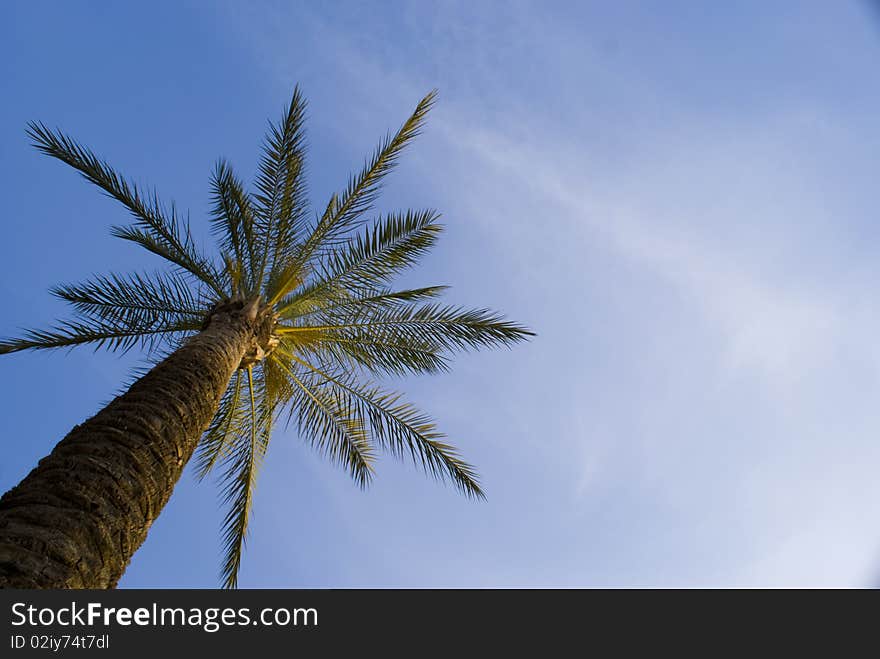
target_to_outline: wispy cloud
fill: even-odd
[[[876,343],[880,322],[873,300],[879,267],[860,236],[873,237],[867,212],[871,189],[865,176],[846,176],[877,165],[852,118],[835,100],[792,86],[773,98],[739,80],[751,99],[738,110],[692,99],[684,85],[664,87],[625,33],[581,28],[519,3],[504,17],[459,4],[425,11],[410,4],[393,26],[355,32],[316,15],[297,16],[321,65],[333,71],[333,100],[345,102],[345,110],[318,119],[345,144],[361,140],[436,84],[448,87],[421,144],[393,189],[400,197],[438,199],[451,219],[446,259],[431,266],[455,280],[479,284],[457,291],[468,300],[488,296],[535,320],[540,339],[511,366],[491,361],[502,377],[493,389],[472,390],[480,374],[455,379],[455,394],[433,394],[435,408],[479,431],[499,432],[476,447],[481,458],[502,444],[515,484],[501,490],[510,497],[493,508],[495,532],[503,536],[527,520],[535,525],[531,550],[545,552],[545,582],[677,585],[856,585],[871,577],[880,538],[877,510],[880,488],[872,474],[880,459],[873,412],[880,375]],[[249,24],[252,46],[286,86],[299,70],[277,29]],[[763,37],[796,42],[807,24],[764,20]],[[402,25],[422,46],[407,50],[384,38]],[[508,558],[503,578],[529,568],[528,550]],[[535,498],[559,498],[557,508],[532,514]],[[488,408],[504,411],[493,425],[479,411]],[[638,547],[654,547],[655,556],[640,555]]]

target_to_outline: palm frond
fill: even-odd
[[[254,214],[250,198],[226,161],[221,159],[215,167],[211,180],[211,190],[213,205],[211,212],[211,221],[213,232],[223,253],[234,255],[234,259],[226,260],[226,269],[230,276],[233,295],[240,293],[242,285],[246,294],[253,293],[258,283],[255,271],[259,259],[255,226]]]
[[[339,287],[325,289],[320,283],[293,294],[280,304],[278,314],[279,318],[290,321],[304,321],[306,317],[321,313],[326,314],[347,309],[368,309],[373,308],[396,309],[413,302],[436,298],[448,289],[448,286],[434,286],[396,291],[387,288],[369,289],[362,291],[352,291]]]
[[[350,239],[343,245],[328,252],[319,265],[315,281],[306,289],[293,296],[293,303],[301,305],[310,299],[335,294],[341,291],[346,295],[375,291],[406,268],[410,267],[434,245],[442,228],[436,221],[440,215],[434,210],[410,211],[403,213],[391,213],[361,234]],[[281,289],[269,292],[272,304],[288,294],[288,290]],[[289,305],[282,305],[278,313],[284,315]]]
[[[276,351],[270,358],[286,373],[295,387],[290,400],[288,421],[295,417],[300,436],[331,460],[346,467],[358,486],[365,487],[373,477],[373,449],[369,442],[362,418],[358,418],[352,408],[341,405],[341,401],[331,395],[322,387],[323,381],[311,372],[296,369],[287,358]]]
[[[443,227],[436,222],[440,215],[436,211],[429,209],[420,211],[409,210],[404,213],[391,213],[365,232],[349,240],[343,248],[330,252],[322,264],[323,278],[348,287],[376,287],[413,265],[434,246]]]
[[[386,137],[358,175],[351,178],[347,187],[340,195],[334,195],[311,233],[304,243],[298,258],[304,263],[310,260],[324,248],[332,248],[335,242],[347,232],[360,226],[363,222],[362,215],[372,207],[380,192],[383,179],[395,166],[403,149],[420,133],[425,119],[436,99],[436,89],[424,97],[418,104],[414,112],[394,135]]]
[[[250,520],[257,475],[268,447],[272,426],[272,411],[263,409],[258,412],[256,385],[252,367],[247,368],[249,403],[249,419],[247,431],[237,436],[224,461],[225,465],[221,480],[223,484],[221,495],[227,510],[223,523],[223,537],[224,557],[222,572],[225,588],[236,588],[240,566]]]
[[[319,332],[328,338],[383,340],[398,342],[414,341],[433,344],[450,351],[473,349],[503,345],[509,345],[525,340],[534,333],[510,321],[506,321],[501,315],[486,309],[470,310],[455,306],[434,304],[424,304],[393,309],[371,308],[344,309],[327,315],[327,324],[311,323],[298,326],[282,324],[278,328],[279,335],[295,337],[298,332]]]
[[[106,194],[122,203],[136,220],[133,227],[114,227],[114,235],[134,242],[170,261],[202,281],[222,297],[223,293],[213,267],[209,260],[198,253],[191,236],[188,224],[179,220],[173,207],[167,214],[154,193],[150,198],[144,196],[134,184],[129,183],[116,173],[111,166],[75,141],[59,132],[54,132],[41,123],[31,122],[28,126],[28,133],[38,150],[61,161],[78,170],[87,180],[101,188]]]
[[[300,286],[303,280],[304,272],[302,265],[294,259],[291,259],[286,266],[277,271],[272,273],[266,284],[266,291],[265,295],[270,306],[274,305],[294,289]]]
[[[307,189],[305,181],[305,137],[304,126],[306,102],[300,89],[296,86],[284,118],[276,125],[270,123],[269,133],[265,137],[256,185],[255,205],[259,234],[262,239],[262,260],[259,268],[260,280],[266,271],[270,278],[277,280],[281,271],[288,269],[295,250],[308,227],[307,208]]]
[[[5,339],[0,342],[0,355],[30,349],[43,349],[62,348],[85,344],[93,344],[96,350],[105,347],[112,351],[126,352],[139,344],[150,352],[163,342],[173,338],[177,333],[196,331],[200,329],[200,323],[184,319],[168,320],[159,319],[141,324],[134,323],[129,320],[122,322],[92,319],[77,321],[63,321],[56,327],[44,330],[27,330],[22,338]]]
[[[339,405],[363,423],[370,430],[370,437],[376,444],[385,448],[398,458],[407,455],[426,472],[439,479],[449,479],[466,495],[478,498],[485,498],[474,469],[461,459],[457,451],[448,443],[441,441],[445,436],[437,430],[434,421],[414,408],[411,404],[401,401],[401,395],[384,391],[376,385],[360,383],[349,374],[328,372],[288,352],[288,357],[295,363],[322,379],[324,388],[328,388]]]
[[[442,347],[435,343],[412,339],[403,341],[390,338],[363,336],[348,338],[334,334],[324,333],[311,334],[306,342],[299,341],[302,333],[282,338],[281,344],[303,355],[311,355],[323,361],[331,361],[355,370],[361,368],[374,375],[381,376],[385,375],[402,376],[410,374],[426,374],[449,371],[449,360],[443,353]]]
[[[245,275],[245,266],[238,260],[225,251],[221,251],[221,259],[223,263],[223,281],[228,290],[232,292],[231,298],[240,293],[247,287],[243,284]]]
[[[243,404],[242,387],[243,376],[241,370],[236,370],[221,400],[217,411],[208,428],[202,437],[197,450],[196,459],[196,475],[199,480],[204,479],[218,463],[226,457],[235,438],[245,433],[248,420]]]
[[[50,290],[53,295],[71,304],[79,313],[91,318],[121,324],[129,322],[135,326],[148,326],[154,322],[200,321],[204,314],[204,302],[199,300],[199,294],[192,291],[187,281],[182,277],[172,273],[156,273],[147,275],[138,274],[98,276],[84,283],[59,285]]]

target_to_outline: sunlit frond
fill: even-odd
[[[435,210],[409,211],[402,213],[391,213],[363,233],[351,239],[341,248],[333,250],[327,254],[322,264],[319,279],[350,288],[368,287],[374,288],[388,282],[390,278],[416,263],[436,242],[442,227],[435,222],[440,216]]]
[[[223,473],[221,479],[222,487],[221,496],[227,509],[223,524],[224,563],[222,569],[225,588],[237,588],[238,575],[250,520],[257,475],[268,447],[272,424],[272,410],[259,407],[257,403],[258,394],[252,367],[248,367],[247,374],[249,413],[246,431],[235,437],[234,443],[225,456]]]
[[[303,280],[304,271],[301,263],[294,259],[289,261],[287,265],[276,272],[268,280],[266,290],[266,296],[270,305],[274,306],[280,300],[286,296],[294,289],[300,286]]]
[[[452,446],[442,441],[445,436],[437,430],[435,422],[401,399],[401,395],[384,391],[376,385],[363,383],[345,372],[331,373],[291,354],[286,354],[293,362],[322,380],[321,389],[328,392],[328,396],[366,427],[374,443],[388,450],[397,457],[409,456],[413,462],[435,477],[442,479],[448,478],[468,496],[484,498],[473,468],[462,460]]]
[[[296,419],[299,435],[331,460],[346,467],[354,480],[362,487],[366,486],[373,477],[373,449],[369,442],[362,418],[358,418],[352,408],[342,405],[340,400],[328,394],[322,378],[307,370],[298,369],[281,356],[273,353],[272,360],[286,372],[295,386],[288,411],[290,420]]]
[[[168,214],[162,207],[156,195],[145,198],[135,185],[127,182],[106,163],[75,141],[58,132],[53,132],[41,123],[28,123],[28,134],[34,141],[34,145],[38,150],[59,160],[78,170],[88,180],[102,189],[108,195],[124,204],[135,219],[133,227],[116,227],[113,231],[114,235],[134,242],[173,263],[200,280],[222,297],[223,293],[214,268],[208,259],[198,253],[190,233],[188,223],[179,221],[173,206]]]
[[[343,288],[325,289],[320,283],[301,290],[281,302],[277,313],[280,319],[288,321],[298,321],[298,324],[305,324],[309,316],[329,313],[345,309],[370,308],[383,308],[387,309],[398,308],[408,303],[435,298],[447,290],[448,286],[434,286],[396,291],[386,288],[362,291],[348,291]]]
[[[420,133],[424,121],[436,98],[436,90],[426,95],[418,104],[414,112],[393,136],[386,137],[358,175],[352,178],[347,187],[341,194],[333,196],[311,234],[305,241],[299,259],[304,262],[309,261],[324,248],[330,248],[349,231],[362,225],[364,213],[370,209],[380,192],[383,179],[395,166],[403,149]]]
[[[314,356],[323,361],[328,360],[355,370],[360,368],[376,376],[388,375],[401,376],[409,374],[426,374],[440,372],[449,370],[449,359],[444,355],[442,346],[431,342],[412,339],[402,341],[391,338],[375,337],[364,335],[349,338],[338,334],[318,331],[307,335],[309,339],[303,343],[300,339],[304,332],[298,332],[290,338],[280,340],[282,345],[293,347],[301,354]]]
[[[193,292],[185,279],[173,273],[155,273],[147,275],[138,274],[98,276],[84,283],[59,285],[51,289],[53,295],[73,305],[77,311],[87,317],[119,324],[129,323],[137,327],[147,327],[156,322],[172,323],[185,321],[200,322],[204,315],[204,302],[200,300],[197,292]]]
[[[436,221],[440,215],[432,210],[389,214],[376,224],[339,247],[328,252],[316,269],[318,273],[314,281],[305,288],[293,294],[290,301],[281,304],[278,311],[279,315],[288,317],[298,309],[304,309],[318,300],[354,296],[365,297],[378,292],[393,277],[414,264],[434,245],[442,228]],[[274,303],[290,291],[279,289],[271,299]]]
[[[305,137],[304,126],[306,103],[300,89],[296,87],[286,114],[277,125],[271,124],[263,144],[263,150],[256,182],[257,192],[255,196],[259,235],[262,240],[261,264],[258,270],[260,274],[268,273],[270,281],[278,281],[282,276],[282,271],[288,270],[297,246],[303,237],[308,225],[305,173]]]
[[[118,322],[90,319],[78,321],[63,321],[56,327],[44,330],[27,330],[22,338],[0,340],[0,355],[30,349],[46,349],[72,347],[77,345],[92,344],[96,349],[104,347],[112,351],[127,351],[139,344],[147,350],[152,350],[159,344],[178,332],[186,332],[200,329],[200,323],[182,319],[169,321],[159,319],[139,325],[130,321]]]
[[[254,270],[258,268],[257,239],[255,235],[254,214],[250,199],[241,182],[237,179],[229,165],[224,160],[220,160],[215,167],[211,180],[211,190],[213,205],[211,212],[211,221],[213,232],[223,253],[234,256],[226,260],[226,268],[232,287],[231,294],[253,293],[257,285]]]
[[[361,297],[349,296],[341,301],[329,304],[321,308],[321,312],[331,312],[346,308],[359,308],[363,309],[370,308],[396,309],[413,302],[436,298],[448,289],[448,286],[431,286],[395,291],[388,289],[377,289],[374,294]]]
[[[283,336],[295,337],[297,332],[307,331],[324,333],[328,338],[387,340],[398,342],[414,341],[429,342],[450,351],[454,351],[513,344],[525,340],[534,333],[510,321],[505,321],[501,315],[485,309],[471,310],[449,305],[425,304],[392,309],[366,308],[342,309],[340,313],[327,314],[327,324],[318,322],[304,326],[280,325],[277,331]]]
[[[197,478],[201,480],[210,473],[213,468],[227,456],[235,437],[245,434],[246,424],[250,422],[248,418],[243,404],[242,387],[243,378],[241,369],[236,371],[222,398],[217,411],[209,427],[202,437],[195,457]]]

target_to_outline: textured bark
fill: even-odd
[[[240,303],[215,311],[206,327],[93,417],[75,427],[29,475],[0,499],[0,588],[114,588],[137,548],[142,544],[151,525],[168,500],[183,469],[212,418],[230,378],[254,340],[253,308],[243,309]]]

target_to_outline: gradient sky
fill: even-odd
[[[60,127],[135,179],[190,210],[195,232],[205,235],[211,165],[222,155],[250,180],[267,119],[278,119],[297,82],[309,100],[310,183],[316,207],[342,186],[386,131],[396,129],[426,91],[439,87],[440,101],[384,192],[381,208],[436,207],[444,213],[445,236],[406,283],[451,285],[450,302],[500,309],[540,334],[530,345],[457,357],[453,374],[394,382],[436,419],[482,475],[489,501],[477,504],[387,456],[366,493],[300,441],[293,430],[276,433],[258,488],[254,521],[240,581],[241,587],[867,586],[880,579],[880,226],[876,213],[880,164],[880,16],[866,2],[692,2],[150,2],[6,2],[0,10],[0,167],[4,212],[0,245],[1,336],[50,321],[66,311],[46,290],[96,273],[159,265],[151,256],[108,235],[126,212],[59,163],[36,153],[23,134],[28,119]],[[11,488],[66,432],[112,397],[138,357],[79,351],[9,355],[0,360],[0,402],[4,424],[0,490]],[[198,484],[188,471],[119,585],[126,587],[215,587],[219,582],[221,512],[213,483]]]

